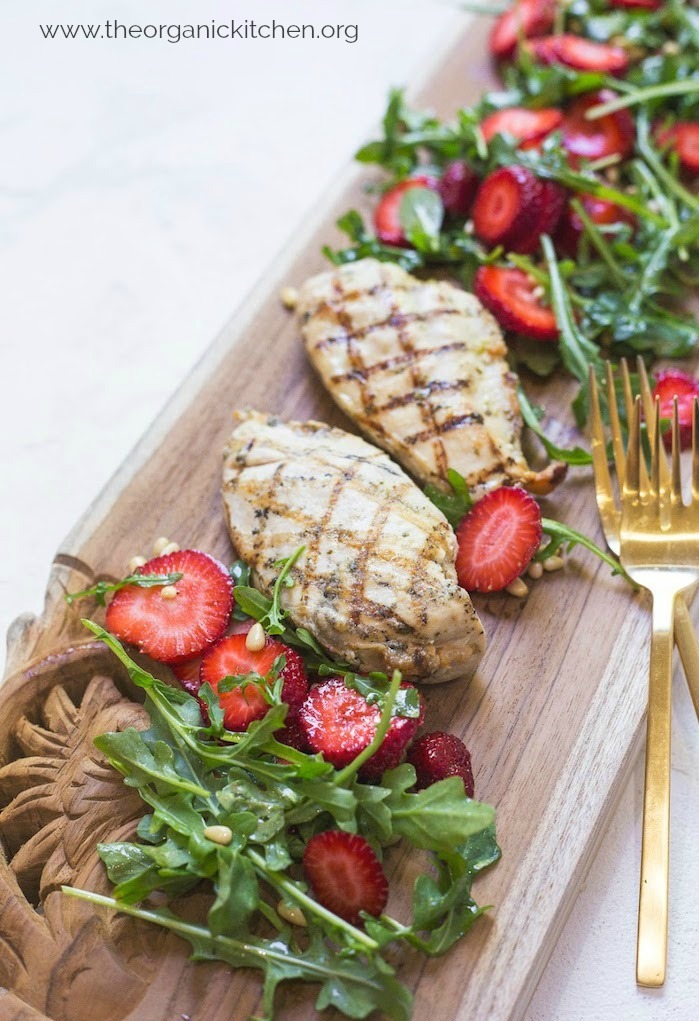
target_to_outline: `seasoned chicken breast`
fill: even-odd
[[[366,259],[321,274],[307,281],[300,291],[299,312],[306,351],[328,390],[345,413],[375,442],[391,453],[416,479],[444,487],[448,468],[456,469],[476,493],[506,483],[520,483],[538,494],[549,492],[565,474],[566,466],[554,463],[539,473],[529,468],[519,443],[523,426],[516,393],[517,377],[508,369],[505,346],[499,326],[475,296],[444,281],[420,281],[393,264]]]
[[[362,672],[400,670],[406,679],[438,682],[472,675],[485,651],[485,633],[467,592],[458,585],[455,568],[456,540],[450,524],[403,471],[380,450],[356,436],[317,422],[287,422],[251,411],[241,414],[224,451],[223,498],[231,539],[238,555],[250,564],[256,586],[269,595],[279,571],[276,562],[293,554],[302,544],[307,548],[292,569],[293,587],[283,590],[282,603],[295,625],[307,628],[324,647]]]

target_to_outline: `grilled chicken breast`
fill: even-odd
[[[499,326],[475,296],[443,281],[420,281],[393,264],[367,259],[323,273],[307,281],[300,291],[299,312],[306,351],[328,390],[345,413],[375,442],[391,453],[416,479],[445,488],[448,468],[457,469],[475,493],[506,483],[520,483],[538,494],[549,492],[565,475],[566,465],[552,464],[539,473],[529,468],[519,443],[523,426],[516,393],[517,378],[507,367],[505,346]]]
[[[358,437],[317,422],[287,422],[251,411],[237,414],[237,423],[224,451],[223,498],[232,542],[239,556],[250,564],[256,586],[269,595],[279,571],[275,564],[304,545],[306,549],[291,571],[295,585],[283,591],[282,603],[295,625],[307,628],[326,649],[362,672],[400,670],[406,679],[436,682],[472,676],[485,650],[485,633],[467,592],[458,585],[455,568],[456,540],[449,523],[411,480],[386,454]]]

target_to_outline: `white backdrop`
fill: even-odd
[[[20,611],[40,611],[48,564],[60,540],[101,488],[259,276],[298,226],[381,114],[388,85],[410,81],[432,61],[436,45],[465,17],[433,0],[205,0],[0,0],[0,339],[2,500],[0,504],[0,624],[3,630]],[[669,979],[663,991],[639,991],[634,984],[634,946],[642,772],[640,760],[526,1017],[529,1021],[691,1021],[699,1016],[699,781],[699,735],[688,698],[677,689],[674,755],[672,908]],[[359,41],[215,41],[44,41],[38,23],[118,20],[142,24],[253,18],[263,15],[285,20],[359,24]]]

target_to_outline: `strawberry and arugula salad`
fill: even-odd
[[[65,893],[164,927],[190,942],[195,960],[221,961],[263,972],[259,1019],[273,1019],[277,985],[293,978],[320,985],[316,1008],[334,1007],[350,1018],[364,1018],[376,1010],[398,1021],[411,1017],[411,993],[396,975],[394,949],[401,946],[431,957],[445,954],[482,913],[470,894],[475,877],[499,858],[492,808],[475,800],[471,756],[458,736],[424,728],[426,708],[418,689],[395,674],[362,677],[328,656],[307,630],[293,627],[281,605],[281,594],[292,582],[289,571],[304,548],[280,564],[271,599],[251,586],[249,568],[240,560],[228,568],[203,551],[177,548],[136,567],[125,579],[67,596],[69,603],[89,598],[106,607],[105,627],[86,619],[86,627],[109,647],[144,694],[150,727],[100,735],[95,745],[143,799],[145,811],[133,839],[97,846],[113,886],[111,896],[64,887]],[[417,878],[392,912],[385,863],[386,849],[400,841],[415,851]],[[212,891],[208,913],[201,915],[187,896],[203,884]],[[139,649],[138,663],[125,644]]]
[[[697,319],[686,309],[686,298],[699,281],[699,9],[681,0],[517,0],[510,5],[479,5],[478,11],[496,15],[488,43],[503,84],[447,122],[408,106],[400,90],[391,94],[383,124],[383,137],[364,146],[356,156],[361,163],[377,165],[385,174],[373,213],[373,230],[354,209],[343,216],[338,225],[350,238],[350,247],[325,253],[337,265],[369,256],[396,262],[409,271],[446,272],[476,294],[508,333],[514,362],[545,378],[562,367],[580,384],[573,408],[578,426],[587,420],[590,368],[602,378],[605,360],[641,356],[646,362],[690,356],[699,338]],[[699,385],[687,372],[674,368],[656,378],[664,410],[677,394],[682,418],[687,416]]]

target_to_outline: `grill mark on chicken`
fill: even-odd
[[[377,373],[391,370],[409,364],[417,354],[421,359],[466,349],[466,343],[458,341],[430,349],[421,349],[392,357],[367,366],[361,371],[364,379]],[[331,376],[330,381],[335,384],[359,379],[355,370]],[[316,345],[313,350],[317,350],[319,345]]]
[[[471,385],[468,379],[453,381],[435,381],[427,384],[419,390],[414,390],[402,395],[397,395],[380,405],[373,405],[371,409],[374,414],[407,406],[421,397],[431,395],[435,393],[451,392],[468,389]]]
[[[467,593],[458,586],[455,569],[456,546],[453,532],[443,516],[389,457],[353,435],[315,423],[286,423],[252,412],[242,415],[227,445],[224,463],[224,505],[234,548],[251,565],[254,581],[263,592],[270,594],[279,570],[274,563],[291,555],[300,546],[306,547],[292,571],[295,586],[282,592],[282,603],[296,627],[306,627],[329,652],[363,672],[401,670],[407,678],[443,680],[471,674],[484,649],[483,630]]]
[[[398,310],[394,312],[385,320],[352,330],[352,340],[361,340],[372,333],[382,329],[393,328],[402,328],[407,325],[418,323],[425,323],[438,317],[455,315],[459,314],[459,310],[447,307],[429,310],[423,313],[402,313]],[[339,334],[324,339],[315,345],[316,350],[322,350],[337,344],[344,343],[347,338],[345,334]],[[332,312],[337,318],[337,310],[328,305],[327,310]]]
[[[440,437],[445,434],[465,425],[483,425],[483,417],[476,413],[472,413],[459,416],[454,416],[439,424],[436,424],[418,433],[405,437],[404,441],[407,445],[411,446],[428,441],[436,436]]]
[[[554,463],[538,473],[530,468],[521,449],[522,421],[516,393],[517,379],[507,366],[505,345],[497,323],[474,296],[444,281],[418,281],[397,266],[367,258],[312,278],[301,288],[299,307],[306,349],[327,388],[345,413],[353,417],[363,431],[397,458],[418,479],[445,488],[449,468],[459,471],[470,488],[520,483],[540,494],[548,493],[563,478],[565,467]]]

